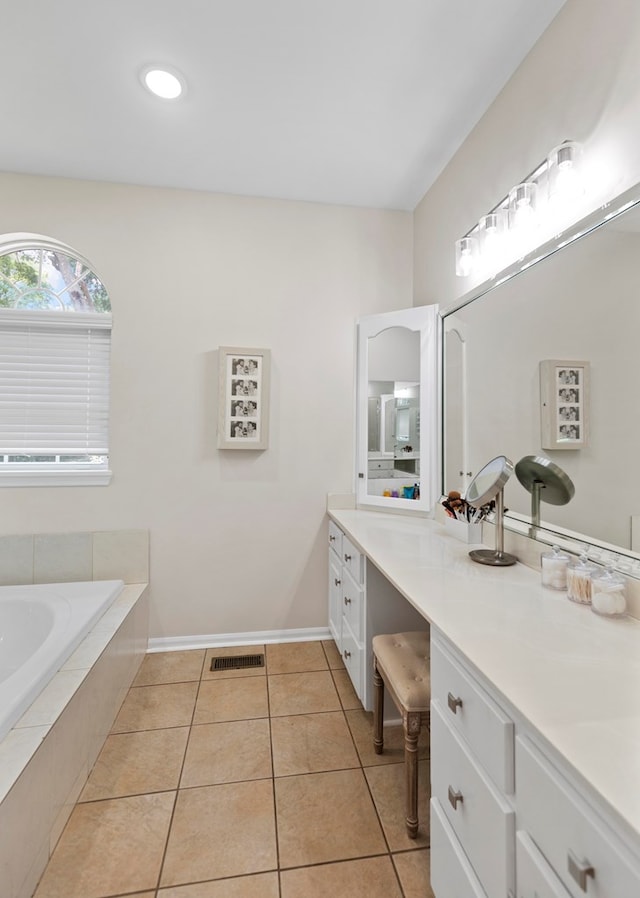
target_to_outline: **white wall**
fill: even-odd
[[[412,305],[412,215],[404,213],[223,196],[194,192],[0,174],[0,232],[30,231],[46,234],[68,243],[92,261],[110,293],[114,313],[111,439],[113,479],[109,488],[3,489],[1,498],[0,533],[149,528],[151,548],[151,636],[170,636],[326,626],[326,492],[351,492],[353,487],[354,323],[359,316]],[[218,345],[264,346],[272,350],[271,445],[265,453],[216,450]]]
[[[640,100],[638,60],[640,56],[640,4],[635,0],[569,0],[415,210],[414,305],[437,302],[445,306],[470,289],[465,279],[454,276],[454,245],[479,219],[545,158],[549,150],[567,138],[583,142],[591,190],[590,203],[592,209],[640,181]]]

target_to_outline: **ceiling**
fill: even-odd
[[[383,208],[413,209],[563,4],[562,0],[225,0],[0,0],[0,71],[3,99],[0,138],[0,170],[6,171]],[[162,101],[145,92],[139,80],[140,69],[151,62],[179,69],[187,81],[187,93],[180,101]]]

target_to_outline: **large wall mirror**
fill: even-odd
[[[437,430],[437,306],[420,307],[365,317],[358,322],[358,355],[357,496],[359,504],[406,511],[430,511],[439,493],[436,472]]]
[[[640,186],[545,247],[521,269],[515,268],[497,283],[486,285],[442,313],[443,397],[443,491],[464,490],[469,479],[489,459],[504,453],[515,463],[524,456],[542,456],[560,466],[574,482],[575,494],[566,506],[541,505],[541,528],[533,535],[545,542],[589,543],[600,555],[620,554],[620,567],[638,576],[640,569],[640,480],[637,476],[640,441],[638,342],[640,338]],[[531,497],[514,476],[505,489],[506,527],[523,531],[530,523]]]

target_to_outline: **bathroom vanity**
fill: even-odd
[[[330,509],[331,628],[364,707],[371,707],[371,636],[429,624],[431,633],[432,708],[431,713],[431,879],[436,898],[632,898],[640,893],[640,625],[635,619],[606,620],[567,600],[565,594],[542,588],[539,573],[520,564],[501,569],[472,563],[468,546],[452,538],[441,524],[422,518],[371,511]]]

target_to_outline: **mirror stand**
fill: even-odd
[[[484,466],[476,475],[470,484],[465,495],[465,500],[475,508],[481,508],[491,501],[495,501],[494,521],[496,534],[495,538],[496,546],[495,550],[483,549],[472,550],[469,555],[472,560],[482,564],[496,566],[509,566],[518,562],[516,557],[504,552],[504,487],[514,469],[511,461],[504,456],[497,456]]]
[[[517,563],[517,558],[510,554],[504,552],[504,490],[502,487],[495,497],[495,550],[487,549],[477,549],[470,551],[469,556],[475,561],[486,565],[501,566],[509,566]]]

